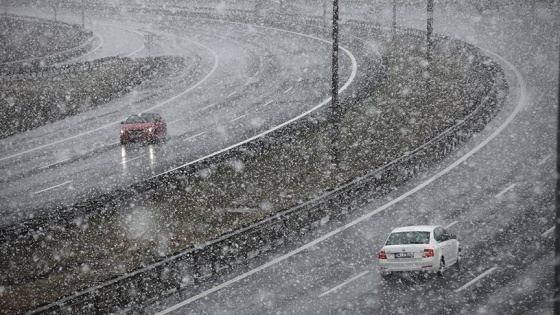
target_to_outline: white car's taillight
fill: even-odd
[[[434,257],[434,249],[424,249],[423,255],[423,259],[424,258]]]
[[[378,255],[378,259],[387,259],[387,257],[385,251],[381,250]]]

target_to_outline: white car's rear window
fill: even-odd
[[[412,231],[408,232],[396,232],[391,234],[387,240],[386,245],[391,245],[414,244],[428,244],[430,239],[430,232]]]

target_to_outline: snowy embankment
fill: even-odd
[[[0,48],[3,52],[0,62],[0,82],[23,78],[34,72],[40,72],[43,68],[83,54],[91,49],[96,40],[92,33],[77,25],[56,21],[3,14],[0,18],[0,22],[3,28],[18,36],[6,36],[6,42],[0,44]],[[55,45],[48,45],[52,42],[58,43]]]
[[[249,260],[275,246],[290,240],[296,240],[300,234],[323,225],[337,216],[344,215],[359,204],[383,191],[405,180],[422,169],[423,165],[429,164],[448,153],[456,146],[482,128],[499,107],[506,87],[500,67],[482,54],[474,47],[444,38],[439,38],[439,48],[448,52],[463,51],[473,58],[476,65],[491,75],[476,78],[489,87],[484,96],[478,94],[470,111],[460,119],[449,122],[427,141],[421,142],[399,153],[397,157],[373,170],[348,181],[343,185],[317,195],[309,200],[287,210],[275,213],[255,223],[246,224],[234,232],[224,234],[217,238],[192,246],[176,255],[172,255],[161,261],[77,294],[63,299],[61,304],[77,306],[87,304],[94,299],[96,308],[103,310],[111,307],[116,300],[120,306],[131,300],[124,289],[122,296],[104,297],[100,300],[95,297],[100,292],[110,291],[128,285],[135,284],[135,289],[145,298],[156,296],[170,288],[189,285],[193,281],[198,281],[221,273],[235,265]],[[354,34],[371,32],[367,24],[349,21],[348,26],[354,27]],[[252,151],[245,147],[234,154],[228,153],[221,157],[222,163],[234,157],[233,161],[241,159],[239,154]],[[167,175],[164,182],[174,185],[177,179],[172,176],[185,174],[178,173]],[[407,34],[422,37],[422,32],[412,30],[402,30]],[[280,135],[287,138],[288,131],[284,131]],[[293,128],[289,133],[297,133],[299,129]]]
[[[109,57],[90,61],[42,67],[35,69],[26,69],[17,75],[9,76],[7,82],[0,79],[0,84],[3,88],[4,97],[0,101],[0,116],[13,123],[0,126],[0,139],[45,125],[101,106],[128,93],[146,81],[155,80],[162,77],[171,64],[181,67],[184,62],[183,58],[163,57],[153,57],[132,59],[125,57]]]

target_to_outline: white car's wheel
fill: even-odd
[[[445,269],[445,262],[444,257],[441,257],[439,268],[437,272],[437,275],[441,277],[442,277]]]
[[[392,275],[392,273],[390,272],[382,272],[381,274],[381,278],[384,280],[388,280]]]
[[[462,259],[461,252],[461,248],[458,249],[457,258],[456,266],[457,272],[459,272],[460,274],[461,270]]]

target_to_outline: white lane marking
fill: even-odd
[[[261,106],[265,107],[273,103],[274,103],[274,101],[270,101],[268,102]]]
[[[234,92],[233,92],[226,96],[226,98],[229,98],[236,94],[235,90]]]
[[[185,119],[178,119],[171,122],[167,124],[170,125],[171,125],[183,120]]]
[[[225,282],[174,305],[158,313],[163,315],[189,304],[197,300],[205,297],[230,285],[268,268],[314,246],[319,243],[379,213],[419,191],[455,168],[484,147],[495,138],[510,124],[520,111],[527,101],[526,85],[524,80],[520,73],[512,64],[502,57],[497,54],[483,48],[479,48],[494,56],[499,59],[509,67],[515,74],[520,84],[520,98],[514,110],[502,125],[495,130],[492,134],[470,151],[447,167],[427,180],[421,183],[411,190],[396,198],[384,205],[370,212],[341,227],[336,229],[309,243],[286,254],[276,258],[258,267]],[[180,257],[183,253],[180,253],[161,262],[162,263]]]
[[[501,196],[509,191],[514,188],[517,184],[513,184],[509,186],[500,192],[496,195],[495,194],[495,198],[500,198]]]
[[[104,39],[99,35],[93,35],[100,39],[100,44],[94,49],[86,54],[80,56],[76,58],[73,58],[76,60],[92,54],[98,50],[102,47],[104,43]],[[111,27],[116,28],[134,33],[138,35],[143,38],[144,36],[143,34],[134,30],[126,28],[124,28],[112,25],[109,25],[101,23],[102,24]],[[137,53],[145,48],[144,42],[143,44],[142,42],[142,46],[138,49],[126,55],[126,57],[130,57]]]
[[[130,57],[141,51],[146,48],[144,41],[142,41],[142,46],[136,50],[132,52],[127,55],[126,56],[126,57]],[[144,34],[141,33],[135,30],[126,28],[121,28],[121,29],[134,33],[138,35],[144,40]],[[119,28],[118,26],[117,28]]]
[[[231,120],[231,122],[234,122],[247,116],[246,114],[241,116],[240,116]]]
[[[329,97],[316,106],[301,114],[262,133],[225,148],[193,161],[180,165],[165,172],[156,175],[150,178],[153,178],[172,172],[176,170],[220,154],[224,152],[240,146],[271,133],[304,117],[331,102],[331,97]],[[339,93],[345,91],[354,80],[357,74],[357,63],[356,59],[352,53],[344,47],[340,46],[339,49],[343,51],[351,60],[352,64],[352,71],[350,76],[343,86],[339,89]],[[268,28],[294,34],[310,38],[324,42],[328,44],[332,44],[330,41],[324,40],[313,36],[279,29]],[[230,23],[244,25],[244,24],[232,22]]]
[[[184,141],[186,141],[191,140],[204,134],[206,134],[206,132],[203,132],[199,133],[188,138],[184,139]]]
[[[552,154],[548,154],[550,155],[545,156],[541,161],[537,163],[538,166],[542,165],[548,161],[552,156]]]
[[[141,47],[127,55],[126,56],[126,57],[130,57],[136,54],[144,49],[145,49],[145,45],[143,44]]]
[[[70,160],[70,158],[69,158],[67,159],[66,159],[59,161],[53,163],[39,168],[40,170],[52,167],[53,166],[63,163]]]
[[[553,227],[549,229],[543,233],[542,232],[541,237],[546,237],[550,235],[555,229],[555,226],[553,226]]]
[[[61,186],[66,185],[72,182],[73,181],[66,181],[66,182],[50,187],[46,189],[41,190],[33,193],[33,194],[37,194],[45,192],[56,188]]]
[[[450,224],[444,227],[445,231],[446,230],[458,223],[458,221],[455,221]]]
[[[455,290],[453,290],[457,293],[458,293],[464,290],[483,278],[487,276],[491,273],[497,269],[496,265],[480,275],[475,278],[466,284],[459,288]]]
[[[326,295],[352,282],[365,275],[369,273],[371,271],[365,271],[349,279],[337,286],[319,295],[319,297],[325,296]]]
[[[144,154],[139,156],[138,157],[132,158],[128,160],[122,161],[122,164],[125,164],[132,161],[143,157],[147,155],[148,154]]]
[[[198,110],[198,111],[202,111],[210,108],[215,106],[217,104],[211,104],[209,105],[204,107]]]
[[[286,93],[287,93],[293,89],[293,87],[289,87],[288,89],[283,92]]]
[[[99,39],[99,43],[94,49],[87,53],[78,57],[73,59],[74,60],[88,56],[94,53],[100,49],[104,45],[104,41],[103,37],[97,34],[95,34],[93,35]]]
[[[149,108],[142,110],[146,112],[150,111],[165,105],[179,98],[200,86],[216,71],[219,65],[219,58],[216,52],[210,48],[204,45],[187,38],[182,38],[176,35],[170,34],[168,35],[172,36],[188,41],[205,49],[209,51],[213,55],[214,59],[214,64],[211,70],[202,79],[192,86],[184,91],[158,104]],[[59,140],[43,145],[30,149],[17,153],[6,156],[0,158],[0,162],[1,161],[16,157],[41,149],[84,136],[120,123],[125,117],[113,122],[101,126],[75,135],[70,137]]]

